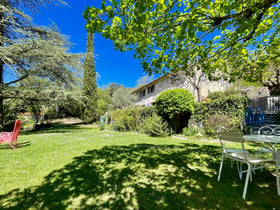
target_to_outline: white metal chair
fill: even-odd
[[[223,132],[223,131],[218,133],[219,137],[219,139],[222,149],[222,158],[219,170],[218,178],[218,182],[220,180],[223,164],[224,158],[227,157],[233,160],[237,161],[241,163],[245,163],[248,165],[248,169],[244,171],[247,172],[246,176],[244,189],[243,192],[243,199],[247,198],[246,197],[247,190],[249,178],[250,176],[252,181],[252,172],[255,170],[265,167],[266,164],[276,164],[276,171],[277,191],[279,195],[279,180],[278,163],[277,165],[274,159],[264,159],[250,154],[246,152],[244,144],[243,134],[238,132]],[[230,152],[226,149],[226,143],[230,143],[229,142],[237,143],[241,143],[242,153]],[[261,165],[258,168],[257,165]]]
[[[219,139],[219,133],[222,132],[227,132],[228,130],[223,126],[216,126],[214,130],[215,130],[215,133]],[[243,170],[242,169],[242,163],[238,161],[236,161],[237,167],[238,172],[240,180],[242,180],[242,173],[247,172]],[[243,153],[243,150],[242,149],[238,149],[234,148],[224,147],[227,153]],[[231,167],[233,168],[235,160],[231,159]],[[221,141],[219,141],[222,147]],[[248,151],[245,152],[249,153]]]

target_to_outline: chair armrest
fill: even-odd
[[[0,137],[5,136],[12,136],[13,132],[1,132],[0,135]]]

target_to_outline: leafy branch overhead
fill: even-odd
[[[215,1],[207,0],[145,0],[141,1],[133,0],[124,0],[120,1],[112,0],[103,0],[100,8],[88,7],[84,13],[84,17],[87,21],[86,27],[88,31],[101,33],[105,38],[112,40],[115,48],[121,51],[131,50],[135,50],[135,57],[141,59],[142,65],[145,71],[149,73],[164,73],[170,70],[188,69],[187,67],[189,63],[199,60],[203,63],[205,71],[209,76],[213,75],[213,71],[217,75],[216,69],[222,65],[223,69],[222,74],[228,74],[229,73],[224,61],[230,62],[238,56],[244,58],[248,57],[249,49],[269,51],[279,45],[279,26],[280,15],[279,0],[219,0]],[[190,69],[186,73],[192,73]]]

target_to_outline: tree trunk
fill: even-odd
[[[3,106],[4,98],[2,96],[2,91],[3,93],[2,88],[1,86],[0,91],[0,96],[1,94],[0,99],[0,130],[2,131],[4,127],[3,120],[4,115],[3,117],[4,110]]]
[[[4,89],[3,77],[4,69],[4,64],[1,60],[0,63],[0,130],[3,130],[4,125],[3,121],[4,105],[4,99],[3,95]],[[0,36],[4,37],[5,33],[5,28],[2,24],[0,27]],[[0,21],[4,19],[4,12],[0,12]],[[0,46],[3,46],[4,44],[0,39]]]
[[[197,98],[198,102],[201,102],[201,90],[200,86],[197,86],[196,88],[197,94]]]

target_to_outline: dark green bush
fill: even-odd
[[[159,96],[156,100],[156,107],[158,114],[164,118],[166,120],[176,133],[181,132],[182,128],[186,125],[190,117],[194,110],[194,104],[195,104],[193,95],[187,90],[183,89],[170,89],[172,90],[167,90],[161,93]]]
[[[203,122],[204,125],[210,115],[225,115],[227,116],[234,121],[233,124],[238,125],[244,120],[246,109],[248,106],[248,98],[246,97],[242,97],[234,95],[230,95],[226,97],[219,98],[210,102],[204,103],[196,103],[194,107],[195,107],[195,109],[194,113],[191,117],[192,122],[198,122],[196,123]]]
[[[156,108],[153,106],[149,106],[151,107],[147,107],[139,108],[139,114],[141,119],[147,117],[153,116],[153,114],[157,113]]]
[[[171,135],[172,132],[171,131],[168,127],[168,123],[163,120],[160,116],[154,113],[152,116],[148,116],[141,120],[141,131],[144,133],[154,137],[165,137]]]
[[[167,118],[171,119],[177,114],[185,112],[189,113],[193,113],[194,109],[194,98],[192,94],[187,90],[183,89],[170,89],[172,90],[167,90],[162,92],[158,97],[156,100],[156,108],[159,114],[165,118]]]

